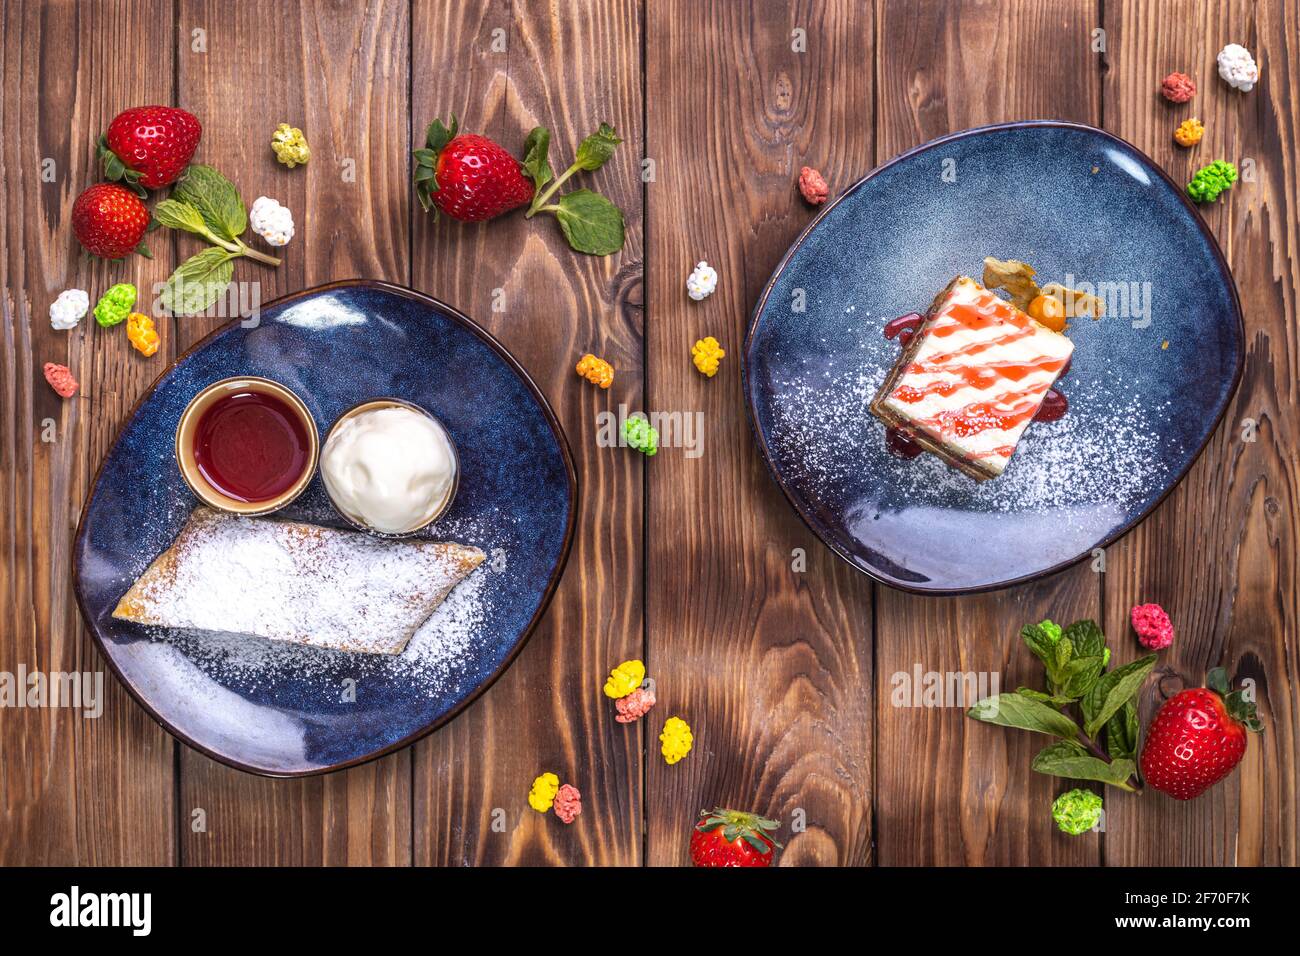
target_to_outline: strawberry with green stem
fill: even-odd
[[[120,260],[134,251],[151,259],[152,254],[142,240],[151,223],[149,212],[137,196],[123,186],[112,183],[97,183],[84,190],[73,203],[72,224],[75,236],[89,254],[109,260]]]
[[[773,848],[783,848],[771,835],[779,829],[780,823],[751,813],[721,808],[703,811],[691,834],[690,851],[693,865],[704,868],[758,868],[770,866],[774,858]]]
[[[182,174],[196,150],[203,129],[195,116],[179,108],[157,105],[130,108],[118,114],[98,141],[97,148],[107,179],[121,182],[141,197],[145,196],[145,189],[157,189],[175,182]]]
[[[520,163],[497,143],[478,134],[458,134],[458,121],[453,114],[449,126],[436,119],[427,128],[425,146],[412,152],[415,162],[413,177],[417,196],[424,210],[436,209],[459,221],[484,221],[523,205],[534,197],[534,189],[522,171]]]
[[[1207,674],[1207,687],[1185,689],[1165,702],[1152,720],[1141,756],[1141,768],[1147,783],[1153,788],[1180,800],[1192,799],[1228,775],[1244,757],[1249,733],[1262,731],[1254,703],[1243,690],[1230,691],[1226,671],[1217,667]]]

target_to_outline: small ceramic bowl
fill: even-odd
[[[364,401],[344,411],[331,426],[326,435],[323,447],[328,448],[331,438],[344,422],[365,412],[392,407],[404,407],[427,418],[435,424],[447,441],[452,461],[452,481],[447,493],[440,505],[422,522],[417,526],[402,532],[384,532],[372,528],[343,509],[334,498],[327,481],[322,482],[336,512],[350,525],[356,529],[384,538],[401,538],[416,534],[442,517],[450,507],[458,491],[460,475],[460,460],[455,442],[446,426],[434,415],[425,408],[405,400],[389,397],[382,397]]]
[[[182,477],[193,493],[207,505],[226,512],[247,516],[265,515],[281,509],[296,499],[309,485],[316,471],[320,448],[319,435],[314,419],[304,402],[291,390],[275,381],[254,376],[240,376],[220,380],[205,387],[191,400],[180,417],[175,436],[175,455]],[[216,487],[203,474],[195,458],[195,435],[202,414],[223,398],[249,392],[265,394],[277,398],[286,404],[300,421],[308,441],[308,458],[301,475],[283,492],[273,498],[255,501],[247,501],[229,496]]]

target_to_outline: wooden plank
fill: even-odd
[[[1296,405],[1300,364],[1296,333],[1300,272],[1296,255],[1296,220],[1300,216],[1299,133],[1295,120],[1300,83],[1294,64],[1300,52],[1300,7],[1294,1],[1147,4],[1134,0],[1106,0],[1105,13],[1111,63],[1104,89],[1107,127],[1144,150],[1181,182],[1202,164],[1222,157],[1254,171],[1254,181],[1240,181],[1224,200],[1201,210],[1231,262],[1245,316],[1247,356],[1242,385],[1210,446],[1175,493],[1112,553],[1106,593],[1109,633],[1125,635],[1126,658],[1141,653],[1126,619],[1131,605],[1155,601],[1166,607],[1178,633],[1143,694],[1143,724],[1163,698],[1186,686],[1199,686],[1207,669],[1223,664],[1235,678],[1256,681],[1265,735],[1252,738],[1243,764],[1233,776],[1199,799],[1182,804],[1155,792],[1118,805],[1108,818],[1106,861],[1112,865],[1296,865],[1300,851],[1297,799],[1300,714],[1296,707],[1297,641],[1297,565],[1300,411]],[[1214,56],[1230,40],[1248,46],[1262,67],[1262,80],[1251,93],[1241,94],[1218,79]],[[1191,74],[1199,91],[1188,107],[1172,107],[1157,96],[1161,77],[1175,69]],[[1207,133],[1191,152],[1172,144],[1172,129],[1187,116],[1201,117]]]
[[[647,8],[647,139],[658,177],[648,187],[651,249],[647,343],[650,411],[696,415],[703,424],[701,455],[669,447],[647,462],[649,485],[648,609],[650,670],[660,702],[647,721],[647,861],[654,866],[688,863],[687,836],[701,809],[718,805],[754,810],[786,822],[784,864],[862,864],[871,860],[872,684],[870,583],[822,547],[797,517],[767,473],[751,438],[743,401],[739,363],[750,310],[782,254],[813,214],[795,190],[801,164],[816,166],[839,189],[871,166],[871,72],[847,65],[870,63],[874,54],[870,9],[849,1],[823,3],[653,3]],[[683,762],[667,767],[656,736],[672,714],[692,725],[695,750]],[[691,366],[690,344],[709,333],[729,352],[719,375],[706,380]],[[700,258],[719,271],[718,291],[702,303],[689,302],[682,284]],[[795,551],[806,554],[807,570],[797,570]]]
[[[154,47],[147,34],[127,26],[147,21],[169,35],[173,11],[169,2],[125,1],[90,5],[4,3],[0,61],[0,168],[5,184],[0,263],[3,285],[3,355],[0,366],[0,599],[13,612],[0,619],[0,671],[97,672],[103,677],[102,715],[92,720],[69,708],[4,710],[0,727],[0,862],[7,864],[165,864],[173,860],[172,741],[135,703],[112,676],[81,624],[68,576],[75,528],[91,476],[131,405],[163,365],[137,355],[121,330],[101,330],[89,316],[71,333],[51,330],[46,309],[63,288],[83,288],[95,299],[112,283],[129,280],[145,290],[166,266],[137,257],[113,264],[85,259],[71,229],[71,208],[79,192],[98,178],[93,141],[117,111],[132,104],[169,100],[171,49]],[[70,366],[83,387],[76,399],[63,401],[48,388],[40,371],[47,360]],[[120,63],[151,62],[150,71],[119,70]],[[52,180],[41,177],[46,160],[54,162]],[[52,423],[54,441],[41,441],[47,423]]]
[[[596,447],[597,413],[642,401],[641,194],[638,159],[643,152],[639,5],[633,0],[595,0],[583,4],[417,1],[413,10],[413,131],[418,140],[433,117],[459,116],[461,130],[484,133],[518,154],[529,129],[538,123],[552,130],[551,162],[560,171],[569,165],[578,142],[605,120],[626,140],[609,164],[575,184],[604,193],[626,213],[627,239],[623,252],[602,259],[570,251],[553,221],[514,213],[486,224],[468,225],[416,213],[413,228],[414,286],[459,307],[502,340],[547,394],[569,437],[582,484],[575,541],[568,569],[544,620],[518,659],[490,691],[449,725],[415,747],[415,861],[420,864],[557,863],[624,865],[640,862],[641,728],[617,725],[599,687],[611,665],[642,654],[642,465],[622,449]],[[572,827],[529,810],[525,798],[533,777],[545,770],[575,784],[583,794],[583,814]],[[617,369],[615,385],[606,393],[578,380],[572,365],[587,350],[605,356]]]
[[[1100,839],[1095,834],[1071,839],[1058,833],[1047,811],[1053,796],[1066,788],[1063,782],[1030,771],[1030,761],[1043,742],[1032,735],[971,722],[958,705],[941,708],[894,707],[890,703],[893,674],[921,672],[997,674],[1001,687],[1039,686],[1039,668],[1016,637],[1021,624],[1046,617],[1065,622],[1100,615],[1098,578],[1086,564],[1033,585],[967,598],[923,598],[877,587],[877,815],[879,858],[881,865],[1083,865],[1099,861]],[[878,0],[878,161],[951,131],[995,122],[1047,117],[1097,123],[1099,62],[1089,48],[1090,31],[1099,23],[1094,5],[1073,0],[908,3]]]
[[[277,270],[246,261],[236,264],[235,280],[260,283],[260,301],[334,279],[361,275],[404,282],[409,278],[407,227],[410,197],[403,175],[408,148],[409,5],[398,0],[346,5],[317,2],[287,4],[266,0],[236,4],[183,0],[180,4],[179,103],[201,119],[205,134],[196,159],[215,165],[233,179],[248,205],[259,195],[270,195],[293,210],[296,232]],[[410,754],[406,750],[348,771],[308,780],[274,781],[231,770],[187,748],[182,748],[180,826],[185,864],[410,864]],[[289,170],[277,163],[268,143],[279,121],[303,128],[314,151],[309,166]],[[179,342],[187,345],[227,319],[218,316],[177,320]],[[206,810],[207,832],[193,832],[189,823],[194,809]],[[180,240],[182,256],[198,251],[198,240]]]

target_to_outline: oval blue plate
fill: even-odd
[[[265,307],[255,329],[231,323],[200,342],[163,375],[136,407],[100,468],[77,532],[73,582],[84,618],[115,673],[141,705],[175,736],[211,757],[243,770],[275,776],[299,776],[347,767],[402,747],[450,719],[495,680],[517,654],[550,600],[568,556],[574,525],[577,482],[567,441],[551,409],[529,377],[503,347],[461,313],[427,296],[383,282],[343,281],[285,297]],[[462,462],[460,488],[449,512],[419,536],[477,545],[489,557],[442,605],[401,657],[336,653],[240,636],[176,631],[116,621],[110,613],[133,580],[170,544],[197,502],[180,478],[172,445],[177,420],[190,398],[209,382],[240,374],[262,375],[288,385],[308,404],[322,435],[341,412],[369,396],[399,396],[433,411],[452,433]],[[277,516],[344,528],[317,476],[301,498]]]
[[[835,552],[872,577],[897,588],[924,593],[965,593],[1005,587],[1062,569],[1115,540],[1150,512],[1190,468],[1218,424],[1242,374],[1244,332],[1236,289],[1217,243],[1180,188],[1136,148],[1101,130],[1064,122],[1033,121],[971,129],[924,144],[873,171],[822,212],[787,253],[756,305],[746,344],[745,389],[755,437],[774,477],[805,522]],[[1109,304],[1106,318],[1072,320],[1069,333],[1076,346],[1072,369],[1060,383],[1071,409],[1059,423],[1032,423],[1003,476],[978,484],[927,454],[908,462],[886,451],[883,427],[866,406],[898,356],[899,345],[881,334],[887,320],[928,307],[932,297],[959,273],[980,279],[984,256],[1027,261],[1038,270],[1038,282],[1092,283]]]

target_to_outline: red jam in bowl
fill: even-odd
[[[230,498],[251,503],[271,500],[285,493],[298,481],[309,464],[311,448],[303,423],[292,407],[277,396],[252,390],[223,396],[203,412],[195,427],[193,448],[196,466],[206,481],[216,490]]]

